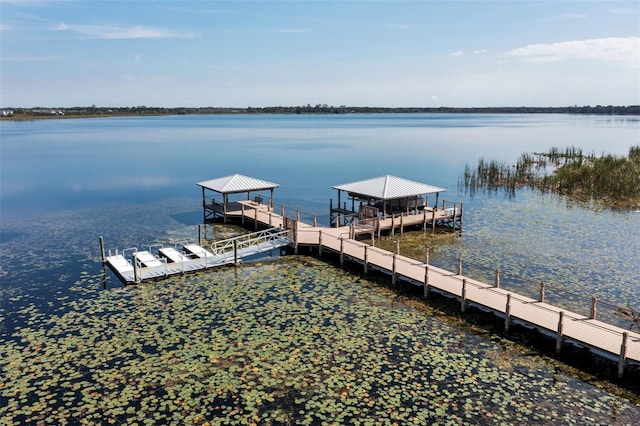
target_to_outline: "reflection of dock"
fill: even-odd
[[[125,284],[138,283],[143,281],[166,278],[171,275],[182,274],[230,264],[237,264],[243,258],[280,248],[289,245],[292,241],[287,237],[288,232],[277,228],[271,228],[265,230],[214,242],[207,247],[187,242],[177,243],[172,247],[165,247],[161,245],[150,246],[148,250],[139,250],[135,248],[105,252],[103,243],[101,238],[101,247],[103,255],[103,260]]]

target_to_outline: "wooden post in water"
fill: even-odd
[[[317,227],[317,216],[314,212],[313,219],[313,226],[316,227]]]
[[[429,265],[430,261],[430,254],[428,246],[425,250],[425,264],[428,265]]]
[[[453,211],[452,226],[452,231],[455,231],[456,227],[456,204],[454,203]]]
[[[622,342],[621,347],[618,364],[618,378],[622,378],[623,377],[624,369],[626,361],[627,343],[628,337],[628,333],[626,330],[622,335]]]
[[[425,266],[424,286],[424,299],[426,300],[428,299],[429,289],[429,266],[427,263]]]
[[[272,227],[272,213],[273,212],[269,211],[269,227]]]
[[[462,258],[460,257],[458,257],[457,268],[457,275],[462,275]]]
[[[435,207],[432,211],[432,234],[435,234],[436,221],[435,218],[436,213],[436,209]]]
[[[545,283],[543,282],[540,283],[539,297],[538,301],[540,302],[544,302],[545,300]]]
[[[563,325],[564,311],[560,311],[559,313],[559,317],[557,329],[556,342],[556,353],[560,353],[563,340]]]
[[[590,319],[596,319],[597,313],[597,299],[594,297],[592,297],[591,304],[590,315]]]
[[[364,245],[364,272],[365,278],[368,274],[368,245]]]
[[[463,278],[462,282],[461,299],[461,311],[463,314],[466,310],[466,286],[467,282],[466,278]]]
[[[427,206],[425,206],[423,210],[423,232],[426,232],[427,226],[426,227],[427,221]]]
[[[340,238],[340,265],[343,266],[344,264],[344,240],[341,236]]]
[[[296,211],[296,219],[299,223],[300,219],[300,213],[299,209],[297,210]]]
[[[495,273],[494,287],[496,288],[500,288],[500,269],[496,268]]]
[[[400,255],[400,244],[399,240],[396,240],[396,254]]]
[[[245,206],[242,202],[241,204],[241,224],[244,225],[245,223]]]
[[[237,265],[238,263],[238,257],[237,244],[237,240],[233,240],[233,245],[234,261],[234,265]]]
[[[319,230],[319,242],[318,246],[319,256],[320,258],[322,255],[322,230]]]
[[[198,245],[202,246],[202,239],[201,224],[198,224]]]
[[[401,236],[403,233],[403,229],[404,227],[403,222],[403,218],[404,216],[401,212],[400,217],[400,232]]]
[[[257,206],[254,210],[255,215],[254,216],[254,227],[256,231],[258,228],[258,209]]]
[[[103,236],[100,236],[99,239],[101,254],[102,263],[104,264],[106,261],[105,250],[104,245],[104,241]]]
[[[511,321],[511,293],[507,293],[506,307],[505,310],[505,332],[509,332],[510,325]]]
[[[395,227],[394,220],[395,216],[392,212],[391,219],[391,235],[393,236],[395,231]]]
[[[392,273],[392,285],[395,285],[396,283],[397,276],[396,275],[396,258],[398,256],[394,254],[393,256]]]
[[[462,232],[463,226],[463,203],[460,203],[460,215],[459,228],[460,232]]]
[[[134,273],[134,282],[138,283],[139,281],[139,274],[137,258],[137,253],[134,252],[132,256]]]

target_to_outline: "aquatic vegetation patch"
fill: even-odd
[[[551,422],[631,423],[640,413],[640,408],[597,388],[554,371],[539,362],[509,352],[497,344],[432,316],[428,309],[417,310],[397,299],[393,292],[307,257],[289,256],[278,261],[248,264],[131,287],[100,290],[102,276],[85,274],[74,285],[77,298],[64,300],[56,312],[44,316],[34,305],[25,306],[20,313],[30,319],[10,336],[0,338],[6,356],[0,359],[0,417],[8,424],[55,422],[61,424],[137,424],[178,423],[185,424],[379,424],[472,423],[479,424]]]
[[[563,151],[555,147],[544,153],[522,153],[514,166],[493,160],[487,161],[481,158],[474,170],[467,164],[461,180],[467,190],[474,192],[479,188],[486,188],[494,191],[501,187],[511,195],[515,195],[515,190],[524,186],[566,195],[585,204],[594,203],[599,206],[632,209],[640,205],[640,145],[630,147],[628,156],[584,154],[580,148],[570,147]]]

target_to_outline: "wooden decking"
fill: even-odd
[[[508,332],[511,324],[517,323],[555,337],[557,352],[561,350],[563,342],[571,343],[588,348],[594,353],[618,362],[618,375],[622,376],[625,366],[629,363],[640,364],[640,334],[542,302],[445,270],[378,248],[354,239],[353,226],[331,227],[313,226],[293,219],[289,219],[272,211],[268,206],[247,201],[240,203],[241,209],[226,214],[239,216],[243,222],[250,221],[256,226],[290,227],[293,232],[292,246],[316,246],[321,256],[325,249],[339,254],[341,263],[351,261],[362,265],[365,274],[372,268],[388,273],[394,281],[402,279],[423,287],[425,298],[433,291],[459,299],[462,312],[471,306],[493,313],[505,321],[505,328]],[[403,225],[424,223],[424,214],[403,217]],[[379,222],[392,229],[395,225],[390,217]],[[443,216],[450,212],[441,210]]]

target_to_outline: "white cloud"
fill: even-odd
[[[179,38],[195,38],[196,34],[189,32],[180,32],[164,29],[137,26],[129,27],[112,26],[90,25],[68,25],[62,22],[54,28],[59,31],[69,31],[80,34],[89,38],[100,39],[156,39]]]
[[[382,24],[378,26],[382,28],[393,29],[408,30],[413,28],[412,26],[403,24]]]
[[[583,21],[588,19],[588,16],[583,14],[571,13],[568,13],[564,14],[558,15],[548,18],[544,20],[548,22],[561,21],[567,21],[571,20],[574,21],[576,20]]]
[[[452,52],[448,54],[447,55],[447,56],[454,57],[460,57],[464,55],[464,52],[462,51],[454,51],[456,52]]]
[[[571,59],[578,59],[622,62],[634,66],[640,66],[640,37],[629,37],[625,38],[608,38],[561,42],[548,44],[534,44],[519,48],[506,52],[506,56],[530,62],[550,62]]]
[[[22,55],[20,56],[12,56],[2,57],[2,62],[43,62],[55,60],[59,59],[59,56],[48,55],[40,56],[34,56]]]

